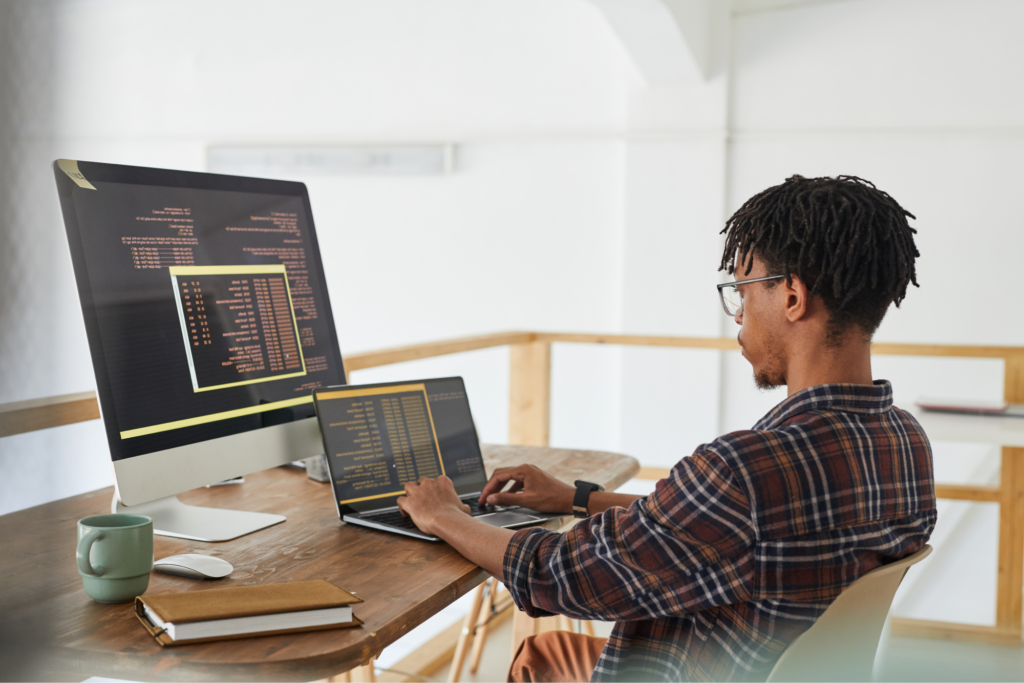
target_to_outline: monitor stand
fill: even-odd
[[[139,514],[151,517],[154,523],[154,533],[160,535],[209,542],[224,542],[284,522],[287,517],[273,514],[193,506],[182,503],[176,496],[172,496],[128,507],[122,506],[115,492],[111,508],[111,513]]]

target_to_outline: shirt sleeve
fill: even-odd
[[[613,508],[580,522],[564,534],[533,528],[515,533],[502,560],[505,583],[517,605],[533,618],[555,613],[588,620],[644,620],[674,616],[722,605],[749,601],[752,591],[754,530],[747,496],[725,463],[715,454],[704,450],[682,460],[647,499],[636,500],[629,509]]]

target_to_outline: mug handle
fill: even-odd
[[[90,529],[84,537],[79,541],[76,554],[77,566],[82,573],[92,576],[102,576],[106,570],[104,567],[98,565],[94,567],[90,561],[90,552],[94,543],[104,539],[105,535],[103,531],[98,529]]]

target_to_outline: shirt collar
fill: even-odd
[[[879,414],[886,412],[892,407],[892,390],[889,380],[875,380],[872,386],[853,384],[826,384],[809,387],[785,399],[757,422],[753,430],[765,430],[775,428],[799,414],[812,411],[824,410]]]

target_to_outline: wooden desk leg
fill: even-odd
[[[531,618],[524,612],[514,608],[513,621],[512,656],[513,660],[521,644],[526,637],[536,635],[545,632],[559,630],[559,616],[536,618]]]
[[[371,658],[366,664],[354,668],[348,671],[332,676],[317,683],[356,683],[375,683],[375,672],[374,659]]]
[[[375,674],[374,659],[371,658],[369,662],[356,668],[351,671],[353,683],[375,683]]]
[[[473,630],[481,609],[486,581],[476,589],[472,608],[467,613],[464,619],[462,631],[458,639],[448,678],[448,683],[454,683],[459,680],[470,642],[473,638]]]
[[[472,651],[470,657],[470,674],[476,674],[479,669],[479,665],[489,628],[488,623],[491,619],[493,606],[499,583],[497,579],[492,578],[485,582],[486,587],[486,594],[476,622],[475,633],[473,637]]]
[[[537,620],[530,617],[524,612],[514,607],[513,622],[513,635],[511,645],[511,651],[512,661],[514,661],[521,644],[525,638],[536,634],[539,625]]]
[[[1014,632],[1020,637],[1022,630],[1022,596],[1024,589],[1024,448],[1004,447],[1002,453],[998,567],[996,627],[1010,632]]]

